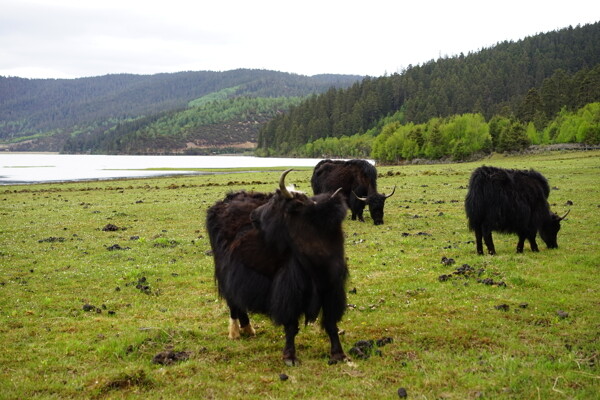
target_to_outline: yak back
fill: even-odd
[[[516,233],[539,228],[543,221],[550,213],[549,206],[547,200],[550,190],[547,180],[543,175],[534,170],[523,170],[505,169],[487,166],[482,166],[473,171],[469,183],[469,187],[465,202],[465,209],[469,222],[469,229],[475,230],[483,225],[492,230],[509,233]]]
[[[207,210],[206,225],[209,236],[212,249],[215,255],[222,254],[228,250],[224,247],[234,242],[239,235],[253,229],[250,216],[253,211],[260,206],[268,202],[272,194],[257,193],[253,192],[240,191],[236,192],[228,193],[224,199],[216,203]]]
[[[375,167],[370,163],[364,160],[356,159],[346,161],[325,159],[319,162],[315,167],[311,181],[311,185],[314,192],[316,194],[334,191],[341,187],[345,196],[349,198],[353,190],[359,196],[366,196],[377,191],[377,172]]]

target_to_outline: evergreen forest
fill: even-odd
[[[506,152],[522,150],[533,144],[544,145],[559,143],[600,144],[600,22],[541,34],[515,42],[505,42],[470,54],[433,60],[417,66],[410,66],[400,73],[376,78],[368,77],[346,89],[333,88],[321,95],[310,98],[264,125],[259,134],[257,155],[287,155],[311,157],[368,157],[384,163],[398,163],[421,158],[463,160],[493,151]]]
[[[124,74],[75,79],[26,79],[14,77],[0,77],[0,148],[17,151],[55,151],[71,153],[134,154],[180,153],[186,150],[200,151],[204,146],[222,150],[224,146],[250,143],[253,148],[257,139],[258,126],[307,96],[325,91],[332,87],[345,88],[363,78],[359,76],[329,74],[308,76],[263,70],[238,69],[224,72],[203,71],[148,75]]]

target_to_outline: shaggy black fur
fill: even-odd
[[[215,275],[219,293],[227,302],[232,320],[239,320],[242,330],[250,326],[248,311],[269,315],[276,325],[283,325],[286,337],[283,358],[287,365],[294,365],[297,361],[294,342],[298,329],[300,316],[304,315],[307,323],[315,320],[321,313],[321,324],[329,336],[331,344],[331,359],[337,362],[346,358],[339,339],[337,324],[343,316],[346,306],[345,284],[348,274],[344,253],[344,241],[342,225],[347,209],[343,196],[327,194],[310,197],[300,193],[292,192],[291,199],[278,190],[273,194],[254,193],[242,191],[229,194],[210,208],[207,214],[207,227],[215,263]]]
[[[547,179],[535,170],[526,171],[505,169],[487,166],[477,168],[472,174],[469,183],[469,188],[465,201],[465,209],[470,230],[475,232],[477,253],[483,254],[482,238],[490,254],[495,254],[495,249],[492,238],[492,231],[517,234],[519,238],[517,246],[517,252],[522,253],[525,239],[529,240],[532,251],[539,251],[535,238],[538,231],[548,248],[557,248],[557,236],[562,218],[550,211],[548,201],[550,190]]]

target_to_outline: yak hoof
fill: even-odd
[[[339,354],[332,355],[328,362],[328,365],[334,365],[341,362],[349,362],[352,360],[343,353],[341,353]]]
[[[236,319],[230,319],[229,330],[229,336],[228,334],[229,339],[235,340],[240,339],[240,330],[239,321]]]
[[[284,358],[284,362],[287,366],[291,367],[300,365],[300,360],[296,358]]]
[[[240,329],[242,334],[246,335],[247,336],[254,336],[256,335],[256,331],[255,330],[250,323],[249,325],[243,326]]]

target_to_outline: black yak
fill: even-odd
[[[341,319],[346,308],[345,284],[348,274],[344,251],[344,241],[342,223],[346,215],[347,206],[342,196],[337,192],[309,197],[302,193],[287,191],[284,182],[289,169],[281,175],[279,189],[269,194],[242,191],[228,194],[225,199],[208,208],[206,224],[214,257],[216,279],[219,295],[226,300],[230,313],[229,338],[237,339],[241,334],[255,334],[247,313],[254,312],[268,315],[276,325],[283,325],[285,333],[284,360],[287,365],[295,365],[298,361],[296,357],[295,338],[299,330],[299,318],[304,315],[306,323],[315,321],[321,313],[321,324],[329,337],[331,345],[331,362],[337,362],[346,359],[338,334],[337,324]]]
[[[315,166],[311,180],[311,185],[314,193],[317,194],[331,192],[341,187],[341,191],[345,196],[351,211],[351,219],[364,222],[363,213],[366,204],[369,206],[371,216],[375,225],[383,224],[384,208],[386,199],[392,196],[395,191],[395,187],[390,195],[379,194],[377,191],[377,172],[375,167],[367,161],[358,159],[345,161],[339,160],[332,160],[327,159],[321,161]]]
[[[558,248],[557,235],[560,228],[560,221],[565,218],[566,213],[562,218],[550,211],[548,201],[550,190],[547,180],[543,175],[534,170],[525,171],[505,169],[487,166],[483,166],[474,170],[470,178],[468,191],[465,201],[465,209],[470,230],[475,232],[477,253],[483,254],[482,238],[485,243],[489,254],[496,254],[492,238],[492,230],[504,233],[516,233],[519,238],[517,246],[517,253],[523,252],[525,238],[529,241],[532,251],[539,251],[535,238],[538,231],[548,248]]]

